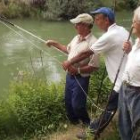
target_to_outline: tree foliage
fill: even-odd
[[[140,1],[140,0],[118,0],[117,3],[117,9],[119,10],[126,9],[129,10],[127,9],[133,10],[139,5]]]
[[[46,10],[47,9],[44,14],[46,15],[44,16],[51,18],[51,19],[55,19],[57,17],[59,19],[69,19],[76,16],[81,13],[88,12],[91,8],[96,7],[101,4],[100,0],[99,1],[95,0],[94,1],[88,0],[59,0],[51,1],[53,0],[48,0],[46,3],[46,8],[47,6]]]
[[[30,5],[40,9],[40,10],[44,10],[45,8],[46,0],[32,0],[31,2],[30,0]]]
[[[6,16],[7,17],[13,18],[18,17],[38,17],[47,19],[60,20],[64,19],[66,20],[74,17],[81,13],[88,13],[91,9],[95,9],[102,6],[106,6],[112,8],[115,6],[115,9],[120,11],[121,10],[127,9],[133,10],[140,4],[140,0],[116,0],[112,1],[108,0],[104,1],[105,0],[18,0],[20,1],[14,0],[0,0],[0,14],[2,14]],[[116,5],[113,4],[116,3]]]

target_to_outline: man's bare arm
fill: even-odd
[[[66,46],[61,44],[58,42],[54,40],[48,40],[47,42],[46,40],[46,45],[50,47],[53,46],[59,50],[60,50],[65,53],[68,54],[67,47]]]
[[[87,58],[94,53],[93,51],[89,49],[89,50],[81,52],[81,53],[74,57],[70,60],[64,61],[62,65],[65,71],[66,70],[70,67],[68,66],[70,66],[78,62],[79,62],[84,59]]]

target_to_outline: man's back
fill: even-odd
[[[113,83],[118,69],[122,58],[124,53],[122,49],[123,43],[123,42],[127,40],[129,34],[127,30],[126,29],[122,27],[117,25],[114,23],[109,27],[107,32],[103,34],[91,48],[95,53],[102,53],[104,57],[105,61],[106,68],[108,73],[108,75],[112,83]],[[125,58],[123,60],[122,67],[121,67],[119,75],[114,89],[116,90],[114,91],[118,91],[120,87],[122,74],[127,60],[127,56],[125,56]]]

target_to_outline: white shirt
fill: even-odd
[[[140,40],[138,39],[137,39],[134,46],[133,46],[131,51],[128,56],[128,60],[126,65],[123,77],[123,81],[127,81],[130,85],[135,86],[139,86],[140,88]]]
[[[91,47],[92,43],[93,45],[97,39],[90,33],[91,34],[89,34],[82,40],[81,41],[80,35],[75,36],[72,40],[68,45],[67,47],[68,53],[68,60],[69,60],[74,57],[78,55],[80,53],[87,50]],[[75,64],[75,67],[81,67],[79,66],[89,65],[95,67],[99,67],[99,64],[98,55],[92,55],[92,56],[81,61]],[[89,74],[91,73],[87,73],[85,74],[81,74],[83,77],[91,75]]]
[[[98,54],[101,53],[104,55],[105,63],[109,78],[112,83],[114,83],[115,78],[124,52],[123,52],[122,48],[123,44],[127,39],[129,34],[127,30],[120,26],[116,25],[116,23],[115,23],[109,27],[107,32],[102,35],[90,48],[93,52]],[[117,80],[114,89],[117,93],[118,92],[120,88],[122,80],[122,76],[126,62],[127,59],[126,56],[125,57],[122,64]]]

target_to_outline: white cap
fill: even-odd
[[[82,13],[84,14],[80,14],[75,18],[70,20],[71,23],[76,24],[81,22],[82,23],[93,24],[93,20],[92,16],[86,13]]]

